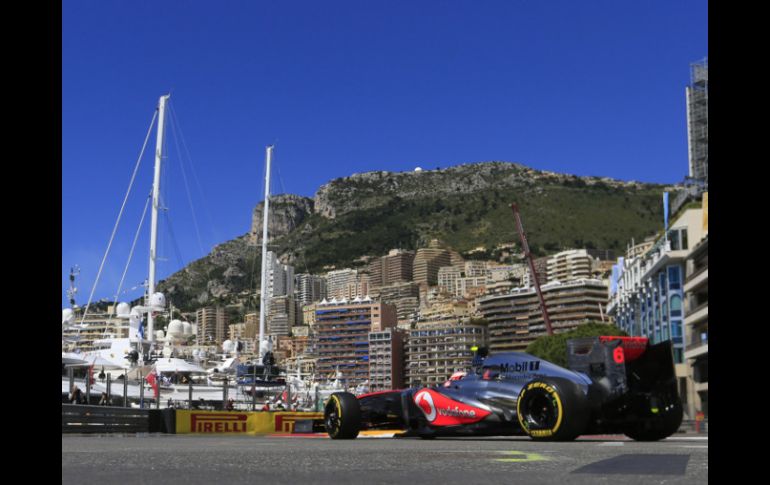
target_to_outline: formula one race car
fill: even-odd
[[[678,431],[683,415],[683,407],[677,391],[671,341],[650,345],[647,338],[627,337],[595,337],[570,340],[568,344],[568,370],[526,353],[511,352],[488,356],[483,348],[477,351],[470,370],[456,373],[441,386],[377,392],[358,396],[348,393],[333,393],[325,405],[324,420],[327,433],[334,439],[354,439],[361,430],[398,429],[405,431],[402,435],[429,438],[444,436],[527,435],[536,440],[567,441],[584,434],[623,433],[635,440],[653,441],[665,438]]]

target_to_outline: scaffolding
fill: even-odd
[[[690,85],[686,87],[687,109],[689,164],[689,178],[708,184],[708,57],[691,64],[691,80]]]

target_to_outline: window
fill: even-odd
[[[670,246],[672,250],[680,250],[679,231],[677,230],[672,230],[670,231],[669,232],[669,238]]]
[[[671,296],[670,301],[670,313],[672,317],[678,316],[682,316],[682,297],[676,294]]]
[[[680,228],[676,229],[669,230],[669,239],[671,250],[684,250],[688,249],[687,228]]]
[[[669,289],[681,289],[680,276],[680,268],[677,266],[672,266],[668,268]]]

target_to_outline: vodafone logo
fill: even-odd
[[[433,422],[437,415],[436,409],[431,394],[427,391],[421,391],[416,394],[414,399],[415,403],[423,412],[428,420],[428,421]]]
[[[432,389],[423,389],[416,393],[413,398],[416,405],[423,413],[429,423],[433,426],[453,426],[474,423],[485,418],[492,413],[487,409],[466,404],[462,402],[454,400],[445,395]]]

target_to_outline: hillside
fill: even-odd
[[[320,187],[313,199],[287,194],[271,199],[271,249],[296,268],[296,272],[321,272],[330,268],[362,265],[368,256],[379,256],[396,247],[416,249],[436,237],[463,254],[482,245],[493,258],[494,248],[501,244],[518,243],[510,207],[511,202],[518,202],[532,251],[539,256],[570,248],[593,248],[623,251],[630,238],[641,239],[659,229],[662,222],[661,194],[672,187],[592,177],[580,177],[539,171],[517,164],[502,162],[487,162],[421,172],[371,172],[334,180]],[[179,308],[191,309],[207,303],[231,303],[242,300],[258,286],[260,257],[256,243],[261,237],[262,203],[255,208],[249,234],[217,246],[212,253],[173,275],[158,285]]]

